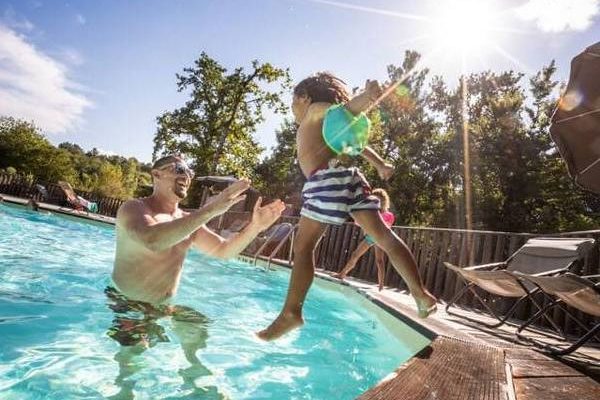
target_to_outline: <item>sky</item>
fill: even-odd
[[[389,64],[400,65],[406,50],[415,50],[423,54],[423,63],[433,74],[442,75],[451,87],[456,84],[461,73],[513,70],[531,75],[555,58],[558,68],[557,77],[564,81],[568,77],[570,60],[588,46],[600,40],[600,0],[404,0],[129,0],[73,0],[68,2],[55,0],[0,0],[0,113],[34,122],[52,143],[75,142],[88,151],[95,147],[102,153],[132,156],[143,162],[151,161],[157,115],[182,106],[189,96],[177,92],[175,74],[192,65],[203,51],[227,68],[246,67],[255,59],[289,69],[295,83],[316,71],[329,70],[344,79],[350,87],[362,86],[366,79],[386,80],[386,68]],[[268,151],[275,143],[275,131],[283,121],[281,116],[266,112],[267,120],[258,129],[254,138]]]

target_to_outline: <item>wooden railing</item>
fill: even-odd
[[[71,207],[62,189],[56,184],[29,178],[14,174],[0,173],[0,193],[25,198],[31,198],[35,200],[59,206]],[[99,208],[98,213],[106,216],[115,217],[118,209],[124,201],[116,198],[100,196],[91,192],[75,189],[76,194],[84,198],[89,201],[97,203]],[[45,197],[36,187],[38,184],[43,186],[47,192]]]

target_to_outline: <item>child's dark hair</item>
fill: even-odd
[[[325,102],[335,104],[343,104],[349,101],[349,96],[345,82],[328,72],[319,72],[303,80],[294,88],[294,95],[299,96],[305,96],[311,99],[311,103],[318,102]]]
[[[388,193],[383,189],[381,188],[377,188],[372,191],[371,194],[379,198],[380,199],[381,207],[382,210],[389,210],[390,206],[390,201]]]

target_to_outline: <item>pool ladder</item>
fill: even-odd
[[[265,247],[270,243],[272,238],[283,228],[287,228],[287,231],[283,237],[279,241],[276,246],[271,252],[268,257],[267,264],[265,268],[266,270],[270,270],[270,266],[274,257],[289,238],[291,240],[289,253],[288,254],[288,262],[291,262],[294,242],[295,234],[298,224],[294,225],[288,222],[279,224],[275,230],[269,235],[265,241],[259,248],[255,253],[253,257],[253,262],[255,266],[257,261],[257,260],[260,255]]]

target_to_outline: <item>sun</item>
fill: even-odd
[[[414,72],[425,66],[434,66],[437,71],[445,76],[458,76],[481,70],[493,69],[496,62],[509,62],[526,71],[531,69],[504,47],[507,43],[512,48],[519,43],[514,35],[529,35],[528,31],[512,26],[515,8],[499,0],[421,0],[420,13],[414,13],[355,4],[349,0],[304,0],[341,9],[384,16],[398,20],[410,26],[411,32],[401,38],[399,45],[403,46],[412,45],[422,56],[417,64],[410,71],[406,71],[399,83]]]
[[[466,56],[480,52],[491,46],[495,41],[497,11],[492,2],[484,0],[447,0],[440,3],[436,15],[431,18],[430,33],[433,42],[433,46],[448,54],[449,52],[456,53]]]

